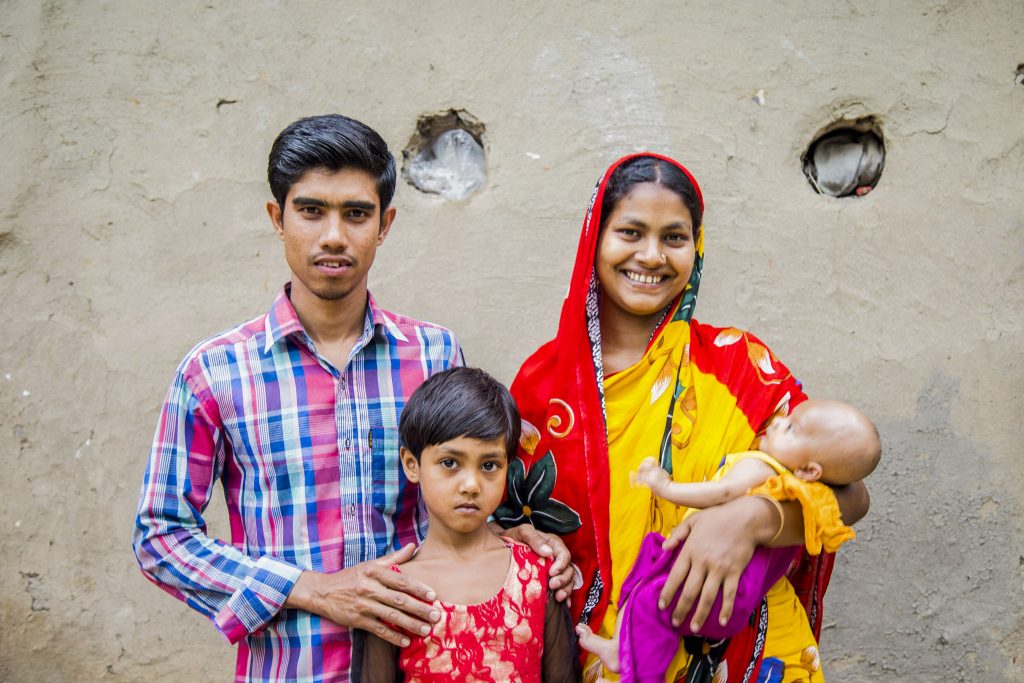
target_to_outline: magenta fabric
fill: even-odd
[[[657,608],[658,598],[681,546],[673,551],[662,551],[663,536],[651,532],[644,538],[637,559],[621,590],[619,606],[621,620],[619,638],[620,673],[622,681],[661,683],[683,636],[699,635],[713,641],[730,637],[742,629],[771,586],[783,577],[801,549],[798,545],[788,552],[758,547],[740,578],[732,617],[724,627],[717,622],[721,607],[721,593],[717,596],[709,616],[700,632],[695,634],[689,627],[695,607],[691,609],[679,628],[671,624],[671,612],[679,596],[663,611]]]

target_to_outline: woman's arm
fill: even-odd
[[[694,603],[698,605],[691,623],[691,630],[698,631],[709,614],[719,590],[723,592],[719,623],[726,624],[731,616],[740,576],[748,564],[756,546],[784,547],[804,544],[803,512],[799,503],[792,501],[781,503],[785,518],[780,526],[778,507],[758,496],[744,496],[736,500],[695,513],[679,524],[666,541],[663,548],[670,550],[685,541],[670,572],[659,599],[660,608],[668,605],[682,586],[679,600],[673,611],[673,624],[680,624]],[[868,491],[862,481],[835,489],[844,523],[851,524],[864,517],[869,505]]]

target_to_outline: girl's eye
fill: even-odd
[[[494,462],[487,462],[482,465],[483,470],[486,472],[493,472],[498,471],[499,467],[498,463]]]

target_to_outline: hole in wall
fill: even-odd
[[[828,125],[817,134],[802,157],[803,171],[812,187],[820,194],[836,197],[863,196],[870,192],[879,182],[885,162],[885,148],[880,123],[875,117],[866,117],[854,120],[841,120]]]
[[[463,200],[486,185],[486,157],[482,142],[485,126],[475,117],[464,110],[451,109],[443,112],[421,116],[417,122],[416,130],[403,152],[403,175],[408,182],[423,192],[438,194],[449,200]]]
[[[1024,85],[1024,63],[1022,63],[1017,66],[1015,74],[1015,83],[1019,85]]]

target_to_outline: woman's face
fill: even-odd
[[[646,317],[658,314],[683,291],[690,277],[695,257],[695,235],[690,212],[679,195],[659,184],[649,182],[635,185],[618,203],[608,217],[599,240],[596,264],[597,275],[603,291],[605,305],[631,316]]]

